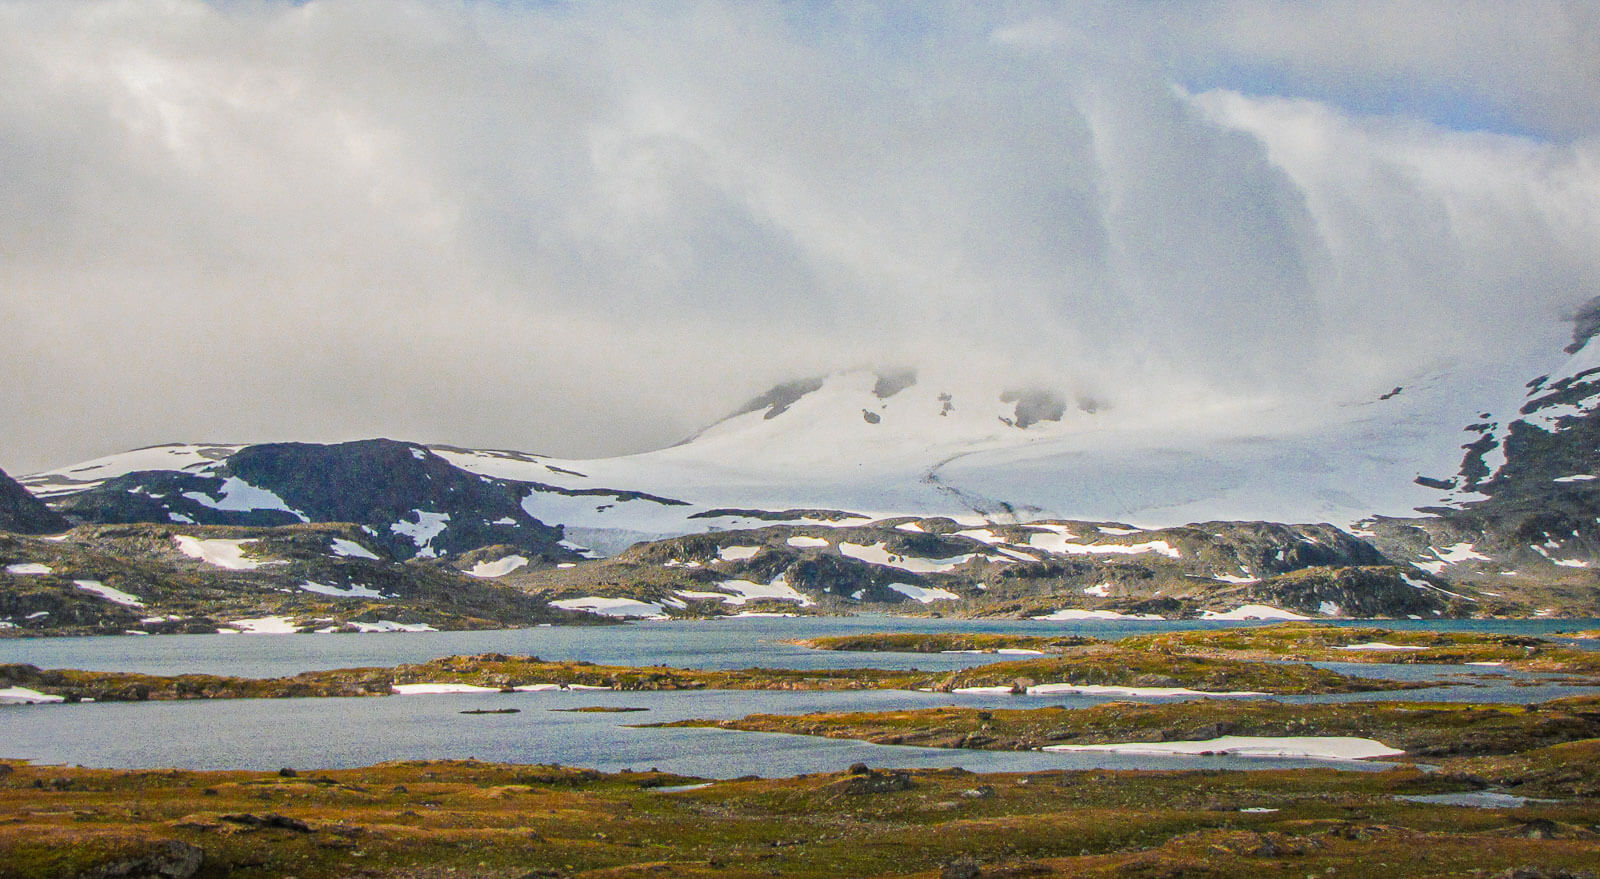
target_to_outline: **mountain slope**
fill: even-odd
[[[66,520],[28,492],[26,488],[4,472],[0,470],[0,531],[27,534],[55,533],[66,530],[68,526]]]
[[[102,524],[145,522],[245,526],[278,526],[304,522],[349,522],[363,526],[371,539],[399,558],[442,556],[500,543],[559,560],[576,556],[561,544],[562,532],[530,516],[520,503],[527,486],[463,472],[419,445],[388,440],[371,440],[330,445],[283,443],[248,446],[167,446],[144,450],[29,479],[29,483],[50,494],[58,510],[78,520]]]

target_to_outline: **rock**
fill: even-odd
[[[962,797],[973,799],[991,799],[997,797],[997,792],[995,787],[991,785],[983,785],[976,788],[966,789],[961,792]]]
[[[26,488],[0,470],[0,530],[24,534],[40,534],[57,533],[68,529],[71,525],[63,518],[30,493]]]
[[[293,778],[298,777],[297,771],[288,767],[284,767],[279,769],[277,775],[284,778]]]
[[[868,766],[863,762],[857,762],[850,765],[847,772],[852,775],[868,775],[871,771]]]
[[[940,874],[940,879],[979,879],[982,871],[978,862],[970,856],[964,856],[943,865]]]
[[[257,815],[249,813],[238,813],[221,815],[219,820],[257,829],[281,829],[304,833],[312,833],[312,828],[304,821],[275,813],[269,813],[265,815]]]
[[[1594,879],[1595,874],[1591,872],[1573,872],[1563,868],[1554,868],[1538,866],[1522,866],[1506,870],[1495,875],[1492,879]]]
[[[204,861],[204,851],[199,847],[177,840],[168,840],[156,851],[143,857],[115,862],[78,874],[78,879],[189,879],[198,873]]]
[[[886,772],[869,770],[867,774],[854,776],[847,781],[844,788],[845,794],[854,795],[884,793],[910,790],[914,785],[909,772],[901,770]]]

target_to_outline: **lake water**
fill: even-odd
[[[13,706],[0,709],[0,756],[52,763],[131,768],[257,769],[353,767],[389,760],[459,758],[584,766],[605,770],[654,768],[704,777],[771,776],[838,770],[856,761],[895,767],[963,767],[976,771],[1078,768],[1265,768],[1329,764],[1314,761],[1211,757],[1176,758],[1098,753],[984,752],[882,746],[809,737],[703,729],[639,729],[631,725],[692,718],[725,719],[751,714],[886,710],[943,706],[986,707],[1087,706],[1108,699],[1070,695],[1020,697],[879,691],[815,692],[757,691],[632,692],[554,691],[534,693]],[[329,636],[173,636],[0,640],[0,660],[50,667],[271,676],[325,668],[391,665],[459,654],[505,652],[615,664],[659,664],[697,668],[828,667],[959,668],[1008,657],[812,651],[784,643],[788,639],[877,631],[969,631],[1102,636],[1238,624],[969,621],[861,617],[853,618],[767,618],[472,632]],[[1451,686],[1405,693],[1293,698],[1284,701],[1392,698],[1530,702],[1585,690],[1557,685],[1513,686],[1537,681],[1490,667],[1337,664],[1343,672],[1412,679],[1440,679]],[[1385,626],[1539,633],[1596,626],[1593,622],[1569,621],[1457,621]],[[584,713],[553,710],[592,705],[646,708],[639,713]],[[518,714],[464,716],[463,709],[518,707]],[[1373,764],[1341,764],[1349,768],[1380,768]]]

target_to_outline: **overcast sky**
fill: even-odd
[[[778,380],[860,365],[910,365],[1048,385],[1129,406],[1181,392],[1196,401],[1248,394],[1325,404],[1461,358],[1560,342],[1559,321],[1600,287],[1600,4],[1453,0],[1170,3],[537,3],[428,0],[0,2],[0,466],[17,474],[160,441],[343,440],[377,435],[590,457],[674,442]]]

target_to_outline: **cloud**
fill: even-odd
[[[900,363],[1064,386],[1124,406],[1248,396],[1299,400],[1315,408],[1476,351],[1527,351],[1565,332],[1554,324],[1598,289],[1593,64],[1570,53],[1523,66],[1488,63],[1471,54],[1492,36],[1481,14],[1422,46],[1371,40],[1388,23],[1382,5],[1319,15],[1297,31],[1284,6],[1225,4],[1119,19],[1110,7],[1085,6],[1073,21],[960,7],[604,6],[314,0],[301,4],[197,1],[0,4],[0,409],[8,414],[7,470],[25,472],[139,444],[173,440],[330,440],[379,435],[599,456],[671,443],[777,380],[865,363]],[[1547,129],[1535,138],[1455,131],[1429,120],[1351,111],[1421,70],[1499,112],[1518,94],[1533,96],[1521,120]],[[1347,83],[1281,98],[1225,87],[1229,65],[1279,66],[1287,83]],[[1519,45],[1584,45],[1580,8],[1536,34],[1535,16],[1506,12]],[[1573,61],[1538,88],[1530,84],[1563,57]]]

